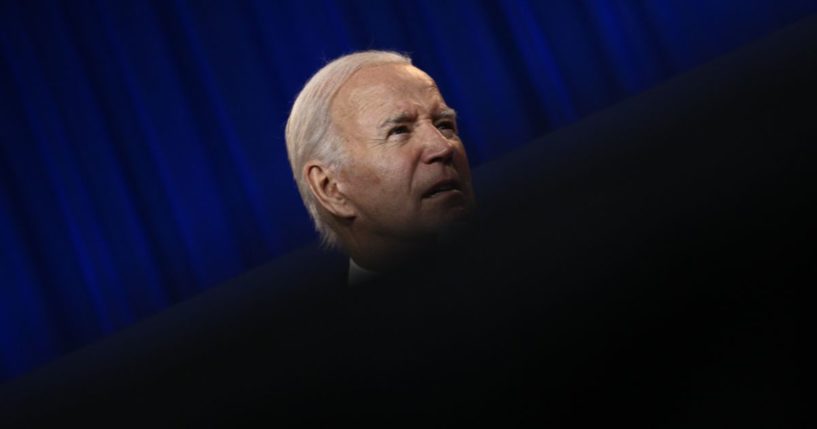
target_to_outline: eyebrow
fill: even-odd
[[[413,121],[416,117],[416,115],[411,113],[403,112],[388,118],[380,124],[379,128],[382,129],[386,128],[391,125],[407,123]]]
[[[444,118],[454,120],[457,118],[457,114],[455,110],[451,108],[448,107],[434,114],[435,119],[436,118]]]
[[[407,112],[403,112],[388,118],[380,124],[379,128],[382,129],[392,125],[408,123],[416,119],[416,114]],[[457,116],[456,110],[448,107],[433,114],[434,119],[438,119],[442,118],[455,120]]]

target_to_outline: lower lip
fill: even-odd
[[[424,198],[429,199],[433,199],[442,198],[448,196],[456,195],[460,195],[462,194],[460,190],[456,189],[452,189],[444,191],[435,193]]]

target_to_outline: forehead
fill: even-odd
[[[387,64],[364,68],[353,74],[341,87],[332,105],[333,114],[337,117],[351,119],[352,117],[377,119],[377,117],[415,108],[432,108],[444,103],[434,81],[423,71],[413,66],[405,64]]]

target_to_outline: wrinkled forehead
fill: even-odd
[[[353,74],[341,87],[332,104],[333,116],[338,119],[354,119],[368,122],[367,118],[375,122],[383,117],[399,112],[442,107],[444,102],[433,79],[420,69],[406,64],[388,64],[364,68]]]

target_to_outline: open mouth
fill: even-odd
[[[459,186],[457,182],[453,180],[445,181],[439,183],[434,186],[427,192],[422,196],[425,198],[431,198],[450,192],[455,191],[459,191]]]

